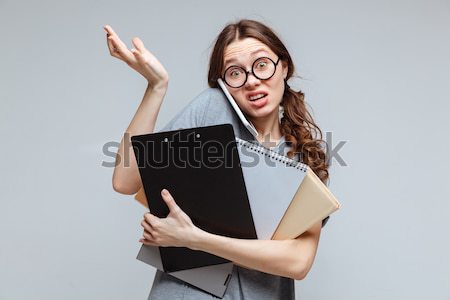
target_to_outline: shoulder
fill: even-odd
[[[225,98],[222,92],[216,88],[207,88],[199,94],[192,100],[189,103],[184,109],[198,111],[203,113],[212,109],[218,106],[224,106],[226,103]],[[216,104],[211,107],[210,104]]]
[[[232,124],[236,136],[247,140],[252,139],[251,135],[239,119],[223,92],[217,88],[207,88],[198,95],[185,106],[168,124],[163,127],[160,131],[166,131],[177,130],[183,128],[189,128],[225,124]]]
[[[218,115],[221,110],[223,112],[227,105],[226,99],[221,91],[215,88],[207,88],[199,94],[193,99],[166,124],[160,131],[165,131],[176,130],[182,128],[187,128],[204,126],[211,119]]]

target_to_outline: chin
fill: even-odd
[[[248,115],[252,118],[264,118],[272,115],[273,114],[277,114],[277,116],[279,112],[278,110],[278,106],[274,108],[266,107],[264,107],[258,110],[251,110],[246,114]]]

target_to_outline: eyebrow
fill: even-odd
[[[261,49],[258,49],[250,53],[252,55],[253,55],[260,52],[264,52],[269,53],[263,48],[259,48]],[[233,59],[229,59],[224,62],[224,66],[225,66],[230,63],[238,61],[235,59],[237,58],[231,58]]]

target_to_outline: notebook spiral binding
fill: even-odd
[[[257,144],[250,142],[246,141],[236,137],[236,142],[240,145],[246,147],[246,148],[264,155],[269,158],[274,159],[287,165],[291,167],[293,167],[300,170],[304,172],[306,172],[308,167],[307,165],[300,162],[298,162],[290,158]]]

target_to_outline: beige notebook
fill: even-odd
[[[339,209],[341,205],[325,185],[313,171],[308,167],[307,167],[305,176],[302,181],[289,206],[279,224],[272,238],[279,240],[295,238],[310,228],[314,224],[324,219],[332,213]]]
[[[134,199],[136,200],[143,205],[148,208],[148,204],[144,189],[141,187],[138,192],[134,195]]]

